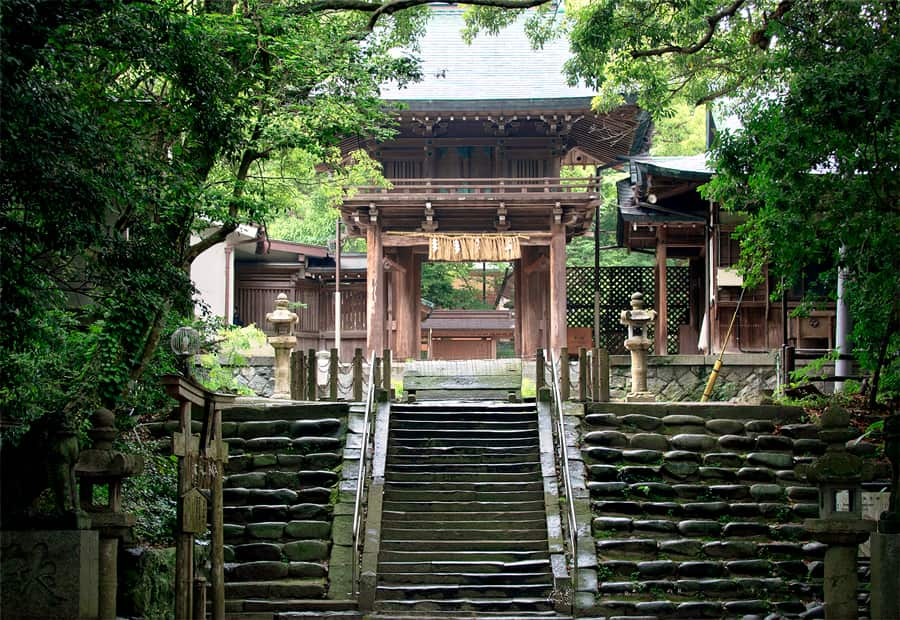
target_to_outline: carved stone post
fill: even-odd
[[[656,318],[656,312],[652,310],[646,310],[642,293],[637,292],[631,296],[631,310],[622,311],[620,318],[620,323],[628,327],[628,337],[625,341],[625,346],[631,355],[632,390],[624,397],[627,402],[655,402],[655,396],[647,390],[647,357],[651,342],[645,335],[646,331],[654,322]]]
[[[272,398],[281,399],[291,399],[290,352],[296,344],[296,336],[292,335],[292,327],[299,319],[296,313],[289,310],[289,302],[286,294],[282,293],[276,298],[274,311],[266,315],[266,320],[274,325],[275,335],[269,337],[268,341],[275,351],[275,386]]]
[[[880,515],[876,532],[872,534],[871,549],[871,568],[872,574],[871,609],[873,618],[900,618],[900,579],[900,501],[900,415],[895,413],[886,419],[884,427],[885,441],[885,456],[890,460],[892,471],[889,509]]]
[[[845,443],[856,436],[856,432],[849,428],[850,417],[847,411],[838,407],[829,407],[822,415],[820,437],[828,446],[826,453],[810,465],[807,474],[809,481],[819,485],[819,518],[805,520],[804,526],[816,540],[828,545],[825,557],[824,597],[826,620],[853,618],[858,617],[857,594],[857,557],[858,545],[866,540],[874,528],[874,522],[861,519],[861,483],[864,476],[864,462],[858,457],[846,451]]]

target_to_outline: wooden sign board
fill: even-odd
[[[207,503],[206,499],[199,489],[195,487],[187,491],[182,498],[182,533],[199,534],[205,532],[207,527]]]

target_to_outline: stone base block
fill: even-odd
[[[78,620],[96,618],[98,614],[99,578],[99,540],[97,530],[79,530],[10,531],[0,531],[0,568],[2,572],[0,595],[0,606],[4,620],[44,620],[49,618]]]

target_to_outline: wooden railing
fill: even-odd
[[[538,177],[540,178],[456,178],[388,179],[393,187],[384,187],[371,185],[355,187],[356,193],[350,200],[385,194],[395,195],[400,194],[495,194],[524,193],[574,193],[591,194],[599,192],[599,179],[593,177],[579,178]]]

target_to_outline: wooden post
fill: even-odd
[[[338,372],[339,374],[338,352],[337,348],[332,348],[330,352],[329,367],[329,400],[334,401],[338,401]]]
[[[795,354],[796,348],[792,345],[784,346],[783,375],[783,386],[789,386],[791,373],[795,370],[796,362]]]
[[[656,307],[657,313],[655,335],[655,351],[657,355],[667,355],[667,338],[668,334],[667,323],[667,260],[666,229],[661,227],[657,231],[656,260]]]
[[[554,222],[551,226],[550,255],[550,283],[549,290],[550,312],[549,320],[550,350],[554,352],[560,352],[567,342],[567,332],[566,317],[567,313],[566,298],[566,230],[564,224]]]
[[[193,459],[193,447],[191,421],[191,403],[187,401],[181,401],[179,411],[180,431],[183,442],[183,447],[181,457],[178,462],[178,494],[179,500],[177,504],[176,570],[175,617],[181,619],[190,619],[193,612],[193,554],[194,538],[193,534],[184,531],[184,511],[182,498],[186,496],[192,485]]]
[[[544,350],[541,348],[537,348],[535,356],[535,369],[536,377],[535,381],[536,385],[536,391],[538,391],[545,386],[545,365]]]
[[[290,363],[290,394],[292,400],[303,400],[303,352],[295,350],[291,352]]]
[[[383,388],[388,394],[390,399],[391,391],[392,354],[390,349],[384,349],[383,354],[383,366],[382,370]]]
[[[307,380],[308,400],[312,401],[316,401],[318,397],[317,392],[317,366],[316,351],[313,349],[309,349],[307,358],[308,362],[307,370],[308,376]]]
[[[200,620],[206,618],[206,593],[207,583],[206,579],[199,575],[193,582],[194,590],[193,606],[191,619]]]
[[[372,220],[366,230],[367,241],[367,355],[385,348],[385,320],[386,308],[385,277],[383,259],[383,247],[380,223]]]
[[[579,347],[579,383],[578,387],[579,395],[579,401],[584,402],[588,400],[588,392],[587,388],[590,380],[590,372],[587,357],[587,351],[585,347]]]
[[[598,395],[594,398],[599,402],[609,402],[610,398],[610,365],[608,351],[604,348],[599,348],[596,350],[597,364],[599,368],[597,373],[598,377]]]
[[[223,483],[224,471],[227,460],[227,444],[223,441],[222,430],[222,412],[218,405],[213,402],[212,407],[212,441],[207,452],[214,464],[211,493],[211,530],[210,534],[211,546],[211,582],[213,599],[212,604],[212,620],[224,620],[225,616],[224,537],[224,514]],[[196,618],[205,618],[205,613]]]
[[[596,347],[592,348],[591,361],[591,400],[595,402],[600,402],[600,362],[599,358],[600,354],[600,349]]]
[[[570,399],[570,375],[568,353],[568,348],[564,346],[560,348],[560,354],[559,358],[560,362],[560,371],[559,375],[560,379],[560,392],[561,400],[566,401]]]
[[[374,364],[370,371],[372,374],[372,385],[377,388],[381,383],[381,358],[375,357],[374,360]]]
[[[352,394],[353,401],[358,402],[362,400],[363,381],[362,372],[363,357],[361,348],[355,348],[354,352],[353,363]]]

